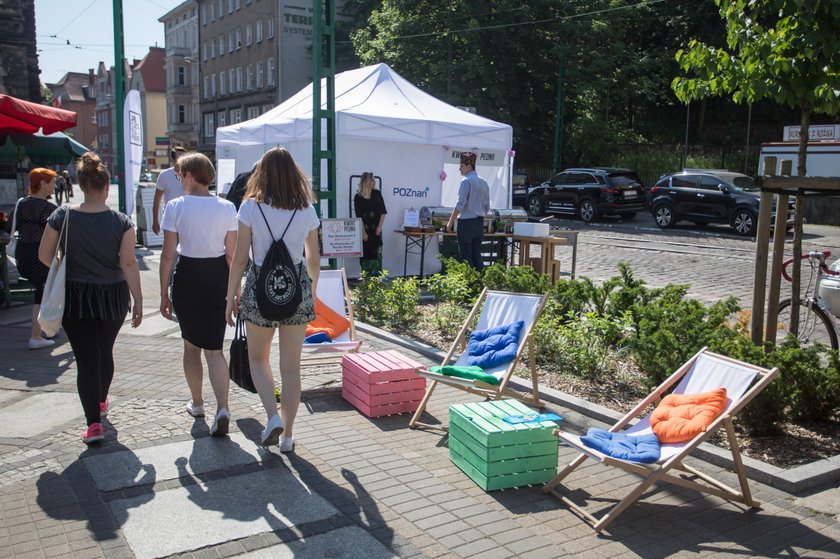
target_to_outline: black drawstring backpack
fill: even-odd
[[[256,292],[257,306],[260,313],[265,319],[275,321],[282,320],[292,317],[296,312],[302,300],[302,286],[300,280],[300,265],[296,266],[283,239],[284,236],[296,214],[297,209],[293,214],[283,233],[279,239],[275,239],[267,220],[259,203],[257,204],[273,241],[262,264],[256,284]]]

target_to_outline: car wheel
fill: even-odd
[[[623,212],[619,214],[622,220],[632,220],[637,216],[636,212]]]
[[[676,222],[676,217],[674,213],[673,207],[667,204],[659,204],[654,209],[653,216],[658,226],[663,229],[673,227]]]
[[[736,233],[743,236],[754,236],[757,225],[756,222],[756,216],[752,211],[744,209],[737,209],[732,218],[731,226]]]
[[[528,213],[535,217],[541,217],[544,213],[544,209],[542,200],[538,196],[533,196],[528,199],[527,204]]]
[[[703,220],[694,220],[693,222],[696,226],[700,227],[704,227],[708,225],[709,223],[709,221]]]
[[[579,215],[582,220],[586,222],[591,222],[596,220],[598,216],[597,209],[593,201],[589,199],[585,199],[580,202],[579,207]]]

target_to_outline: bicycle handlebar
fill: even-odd
[[[819,263],[819,268],[823,274],[831,276],[836,276],[840,275],[840,272],[832,270],[825,264],[825,260],[831,255],[831,251],[813,251],[801,254],[800,260],[809,259],[817,260]],[[787,268],[793,261],[795,257],[791,257],[783,262],[781,273],[785,280],[792,283],[792,277],[787,273]]]

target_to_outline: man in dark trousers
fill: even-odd
[[[481,249],[484,232],[484,219],[489,210],[489,187],[486,181],[477,175],[475,168],[477,154],[470,152],[461,152],[460,157],[460,172],[463,177],[460,184],[456,204],[447,226],[447,231],[451,232],[457,218],[457,237],[460,260],[466,262],[480,273],[483,268],[483,262],[481,256]]]
[[[250,171],[243,172],[236,176],[226,196],[226,199],[234,204],[238,210],[242,202],[247,186],[248,180],[256,167],[256,163]]]

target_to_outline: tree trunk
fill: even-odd
[[[804,195],[798,194],[796,200],[792,254],[794,258],[793,265],[791,303],[791,321],[790,332],[798,336],[801,275],[801,261],[798,256],[802,254],[803,225],[806,202]],[[810,123],[811,104],[805,100],[800,103],[801,113],[800,138],[798,152],[797,176],[804,177],[807,173],[806,162]],[[776,234],[781,234],[777,230]]]
[[[705,114],[707,107],[707,99],[705,98],[701,100],[700,112],[698,117],[697,136],[700,142],[702,142],[704,132],[705,118]]]

